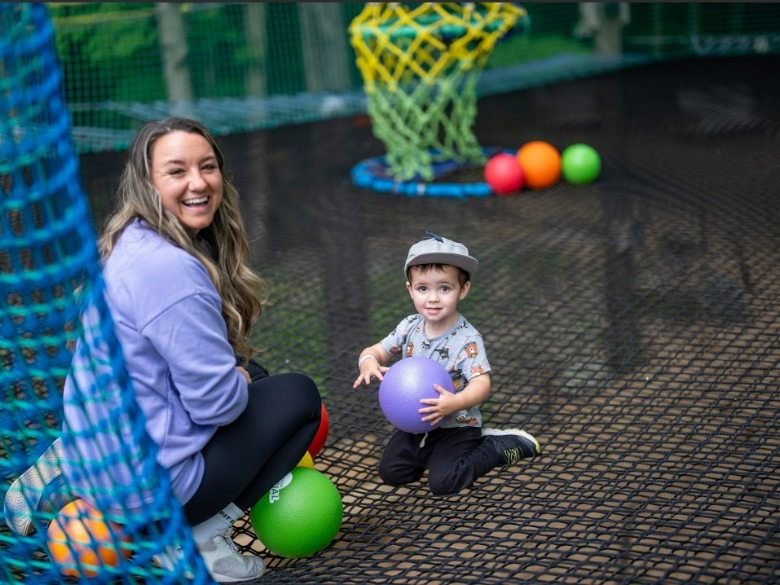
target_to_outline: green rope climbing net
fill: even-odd
[[[466,164],[481,164],[485,162],[484,153],[471,129],[477,113],[476,83],[485,63],[497,41],[528,18],[526,11],[516,4],[497,2],[469,3],[444,2],[440,3],[371,3],[349,24],[350,41],[356,52],[356,63],[363,77],[374,134],[386,145],[389,173],[396,180],[420,179],[430,181],[434,178],[434,164],[450,161]]]

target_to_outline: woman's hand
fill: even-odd
[[[246,369],[241,366],[236,366],[238,371],[246,378],[248,384],[250,384],[252,380],[250,375]]]

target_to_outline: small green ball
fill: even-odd
[[[593,181],[599,176],[601,169],[601,160],[599,155],[595,149],[590,146],[583,144],[573,144],[564,150],[561,157],[562,161],[562,172],[566,180],[571,183],[577,185],[589,183]]]
[[[272,552],[286,558],[303,558],[313,555],[329,545],[341,527],[343,512],[342,500],[336,487],[327,476],[314,468],[297,467],[277,483],[252,507],[250,514],[251,522],[258,539]]]

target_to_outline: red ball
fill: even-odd
[[[321,421],[320,426],[308,450],[308,451],[312,458],[317,456],[323,447],[326,441],[329,429],[329,421],[326,409],[323,402],[321,409]]]
[[[524,173],[523,168],[516,156],[506,153],[502,153],[496,155],[489,160],[484,171],[485,180],[494,192],[499,195],[506,195],[520,190],[524,183]]]

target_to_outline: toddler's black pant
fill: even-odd
[[[425,470],[429,470],[428,483],[432,493],[438,495],[453,494],[471,486],[475,480],[501,463],[494,449],[482,443],[481,428],[465,427],[454,428],[436,429],[426,434],[414,434],[397,430],[391,438],[378,464],[378,472],[383,481],[390,485],[401,485],[417,481],[422,477]]]

